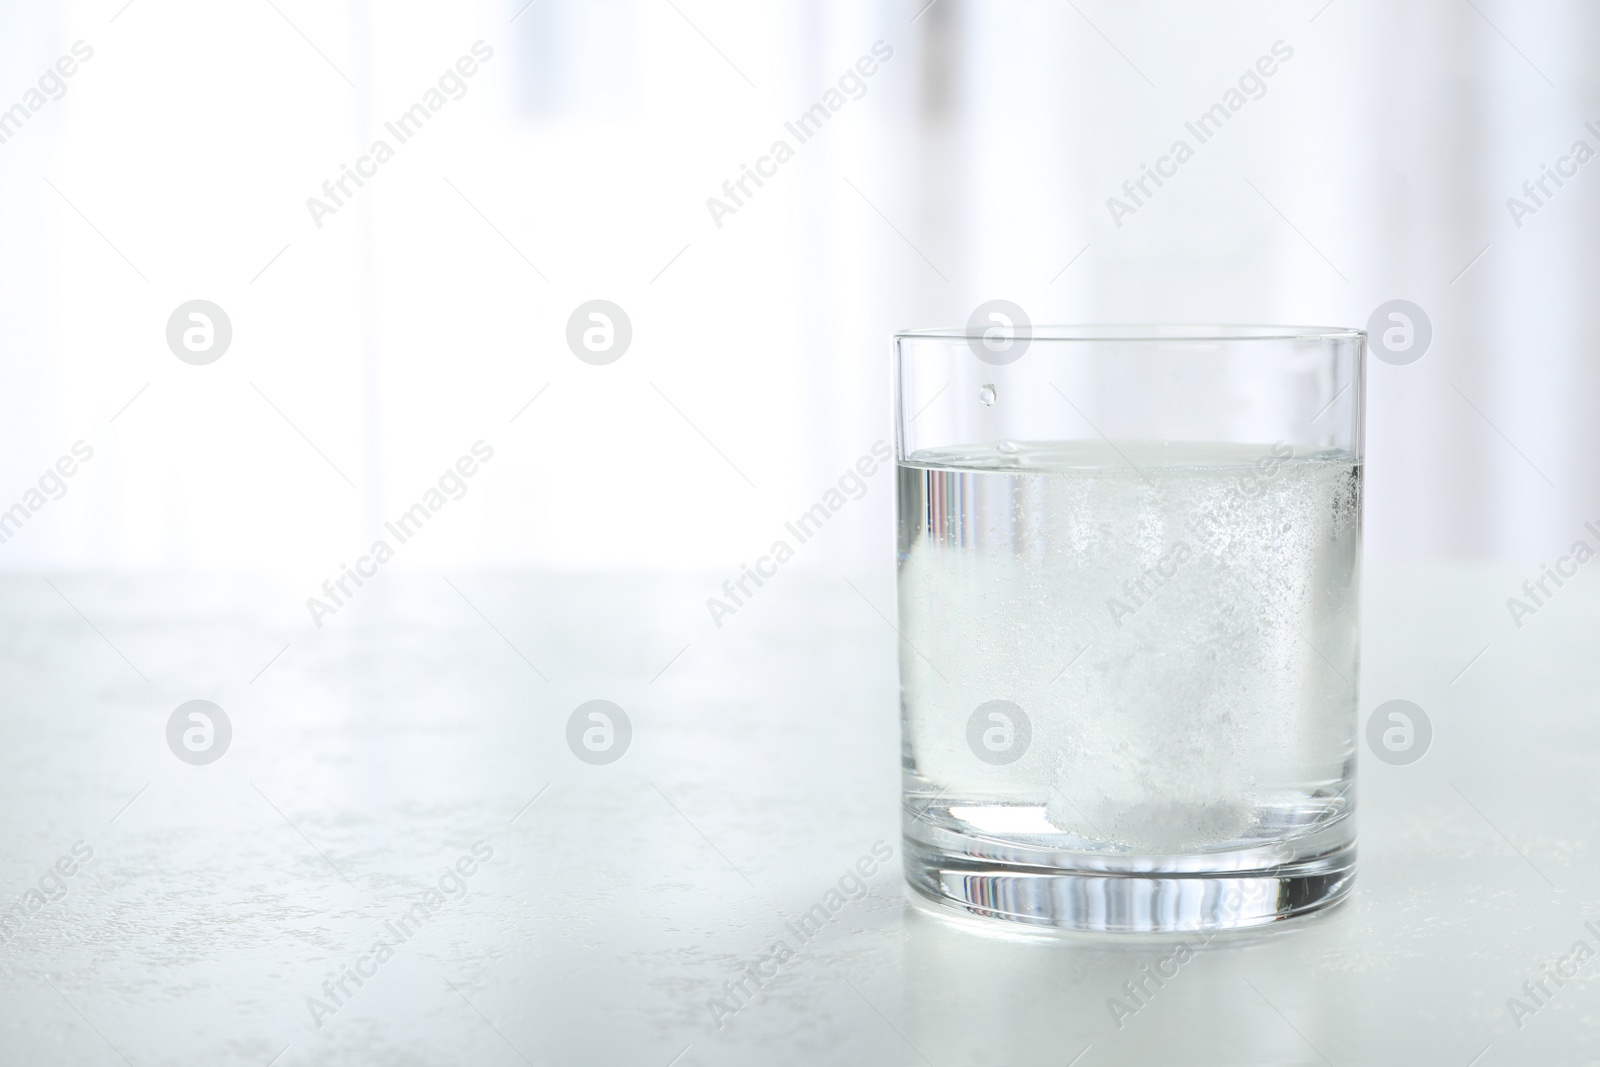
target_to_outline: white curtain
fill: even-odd
[[[1368,553],[1376,559],[1549,558],[1598,520],[1594,303],[1600,162],[1584,163],[1518,221],[1506,204],[1583,142],[1600,151],[1589,71],[1600,40],[1600,12],[1578,0],[1528,6],[1493,0],[1134,3],[997,0],[729,3],[718,0],[487,0],[463,5],[64,3],[52,9],[3,0],[0,109],[14,105],[80,39],[94,54],[0,149],[0,510],[12,507],[80,439],[95,456],[0,545],[3,568],[227,567],[281,570],[315,583],[357,555],[480,439],[495,457],[399,556],[400,565],[697,568],[746,563],[889,430],[888,337],[897,326],[958,323],[991,297],[1019,302],[1036,321],[1251,321],[1363,325],[1381,302],[1404,297],[1426,309],[1433,347],[1412,366],[1370,365],[1368,436]],[[320,228],[307,206],[482,41],[494,54]],[[892,487],[883,476],[806,552],[804,566],[886,562]],[[609,367],[580,363],[564,342],[568,316],[591,298],[617,302],[633,323],[631,350]],[[224,307],[235,331],[229,352],[204,368],[176,360],[163,335],[174,308],[199,297]],[[1106,203],[1158,164],[1177,171],[1117,219]],[[804,144],[786,128],[833,89],[844,102]],[[1237,88],[1243,104],[1203,143],[1186,127]],[[731,203],[725,190],[758,164],[775,172]],[[1179,139],[1194,150],[1182,164],[1159,164]],[[794,157],[761,165],[781,138]]]

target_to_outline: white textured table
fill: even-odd
[[[1261,936],[1214,939],[1138,1002],[1123,990],[1176,941],[992,936],[929,916],[905,902],[899,871],[895,634],[841,577],[787,573],[718,631],[702,608],[717,579],[389,573],[319,631],[298,608],[306,591],[239,579],[12,575],[0,581],[0,759],[0,1062],[31,1065],[296,1064],[769,1064],[1442,1063],[1576,1063],[1600,1056],[1600,962],[1558,961],[1579,941],[1600,950],[1600,859],[1596,852],[1600,596],[1585,572],[1518,631],[1504,605],[1529,574],[1506,568],[1367,574],[1362,713],[1399,696],[1426,708],[1436,732],[1425,759],[1401,768],[1364,757],[1360,785],[1361,870],[1352,901],[1327,915]],[[581,763],[565,743],[572,709],[596,697],[616,701],[634,726],[629,751],[609,766]],[[180,762],[166,744],[168,716],[191,698],[217,702],[234,728],[227,753],[206,767]],[[883,612],[893,607],[888,571],[850,577]],[[828,896],[865,856],[865,897]],[[794,921],[815,904],[837,907],[814,935]],[[1109,997],[1138,1008],[1114,1023]],[[871,858],[879,840],[895,851],[887,866]],[[1530,1000],[1523,983],[1543,979],[1548,994]],[[1557,986],[1541,965],[1577,972]]]

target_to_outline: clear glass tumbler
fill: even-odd
[[[1353,884],[1364,336],[1358,329],[1236,326],[1013,327],[1002,318],[997,328],[910,331],[896,336],[898,568],[906,878],[923,899],[961,912],[1046,927],[1103,931],[1172,931],[1257,926],[1335,903]]]

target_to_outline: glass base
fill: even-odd
[[[907,883],[927,903],[962,916],[994,919],[1034,928],[1115,933],[1170,933],[1256,928],[1326,908],[1347,896],[1354,882],[1355,846],[1349,839],[1314,855],[1299,854],[1291,861],[1251,869],[1244,855],[1189,857],[1176,864],[1152,857],[1140,864],[1148,869],[1110,870],[1104,863],[1072,869],[1010,862],[965,853],[953,854],[907,836],[903,858]]]

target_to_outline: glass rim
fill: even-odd
[[[1365,338],[1365,330],[1348,327],[1289,325],[1162,323],[1107,323],[1103,324],[1041,324],[1022,327],[1029,342],[1081,342],[1104,343],[1138,342],[1355,341]],[[984,332],[970,327],[931,327],[899,330],[894,334],[895,340],[947,340],[964,342],[984,339]]]

